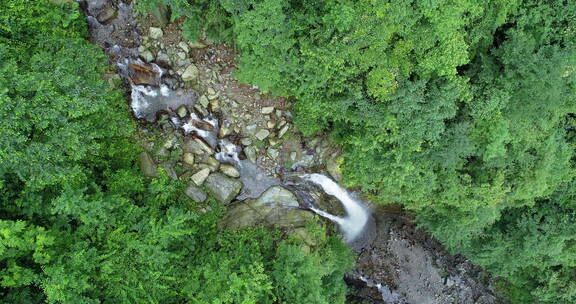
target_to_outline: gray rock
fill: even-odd
[[[297,200],[295,195],[290,191],[280,186],[273,186],[264,192],[256,201],[255,206],[262,206],[266,204],[270,204],[274,203],[282,205],[282,206],[297,207],[299,206],[298,200]]]
[[[179,52],[177,53],[176,54],[176,60],[174,60],[174,62],[178,62],[186,59],[187,56],[185,52]]]
[[[198,155],[201,155],[205,153],[202,146],[197,143],[194,138],[189,137],[185,137],[183,145],[182,148],[185,153],[188,152]]]
[[[278,138],[282,138],[289,129],[290,125],[286,124],[288,125],[286,125],[279,131]]]
[[[294,152],[290,152],[290,160],[292,161],[296,161],[297,156],[297,152],[293,151]]]
[[[209,100],[214,100],[218,98],[219,97],[219,93],[215,92],[214,94],[208,94],[207,97]]]
[[[279,155],[279,154],[278,150],[271,148],[270,147],[267,151],[267,153],[272,159],[276,159]]]
[[[179,117],[183,118],[187,116],[188,112],[185,106],[183,105],[179,107],[176,112]]]
[[[190,152],[185,152],[183,155],[183,159],[184,163],[188,164],[189,165],[193,165],[194,163],[194,154]]]
[[[207,97],[205,96],[207,95],[203,95],[199,98],[199,102],[203,107],[207,108],[209,105],[209,101]]]
[[[246,126],[245,131],[246,133],[250,135],[254,135],[256,131],[257,126],[253,124],[251,125]]]
[[[206,180],[208,177],[210,173],[210,169],[209,168],[205,168],[192,175],[192,177],[191,178],[194,183],[199,186],[203,184]]]
[[[220,164],[217,159],[211,156],[207,159],[206,163],[211,170],[213,172],[219,169]]]
[[[195,142],[202,148],[202,150],[211,155],[212,154],[214,153],[214,150],[207,144],[202,140],[197,138],[195,138]]]
[[[188,53],[190,50],[189,46],[183,41],[181,41],[178,45],[184,52]]]
[[[270,133],[269,131],[265,129],[260,129],[255,135],[255,137],[259,140],[263,140],[267,138],[268,137]]]
[[[162,64],[164,64],[169,66],[173,65],[171,63],[170,57],[165,53],[161,51],[157,52],[156,61]]]
[[[196,49],[205,48],[207,45],[199,41],[192,41],[194,42],[190,41],[192,42],[188,42],[188,44],[191,48]]]
[[[209,154],[210,155],[214,153],[214,150],[210,147],[203,141],[200,139],[196,138],[186,137],[183,144],[182,148],[184,152],[189,152],[193,153],[197,155]]]
[[[162,29],[155,27],[150,27],[149,30],[149,36],[153,39],[159,39],[163,36],[163,32]]]
[[[206,108],[204,107],[200,104],[196,104],[195,106],[194,104],[194,108],[199,112],[205,117],[209,115],[209,114]]]
[[[218,99],[214,99],[210,101],[210,105],[212,112],[216,112],[219,111],[220,108],[219,101]]]
[[[173,134],[169,134],[163,144],[163,147],[167,149],[171,149],[176,147],[178,143],[178,138],[172,133]]]
[[[231,129],[228,127],[230,126],[222,125],[219,131],[219,138],[223,138],[227,136],[231,133]]]
[[[194,64],[190,64],[184,71],[182,75],[182,80],[185,81],[193,81],[197,79],[199,74],[199,70],[198,69]]]
[[[192,183],[188,185],[188,186],[185,190],[185,194],[194,201],[199,203],[205,201],[207,197],[207,195],[202,189],[195,185],[195,184]]]
[[[242,145],[247,146],[251,145],[252,144],[252,140],[249,138],[242,138],[241,141]]]
[[[154,178],[158,176],[157,171],[157,166],[151,156],[146,152],[142,152],[139,156],[139,160],[140,168],[143,174],[147,177]]]
[[[230,177],[237,178],[241,175],[240,174],[239,172],[234,166],[226,164],[224,164],[220,166],[220,171],[226,175]]]
[[[261,113],[264,114],[269,114],[273,112],[274,112],[275,108],[272,106],[268,107],[264,107],[261,109]]]
[[[187,58],[183,60],[178,60],[177,65],[179,67],[184,67],[190,65],[192,63],[190,59],[188,58]],[[181,76],[181,73],[180,74]]]
[[[104,8],[103,8],[101,12],[97,15],[97,19],[100,23],[105,24],[109,23],[112,20],[117,17],[117,11],[112,6],[108,6]]]
[[[276,123],[274,121],[270,120],[271,121],[267,121],[267,125],[268,129],[271,129],[275,127]]]
[[[240,192],[242,187],[242,183],[236,179],[230,178],[221,173],[213,173],[209,175],[205,182],[205,186],[218,201],[224,204],[230,203]]]
[[[274,138],[270,137],[269,136],[268,141],[271,146],[274,146],[278,144],[278,140]]]
[[[257,151],[255,147],[253,146],[249,146],[245,148],[244,151],[248,159],[253,162],[256,162],[257,155]]]
[[[340,166],[340,159],[337,155],[333,155],[326,160],[326,166],[327,170],[332,177],[338,182],[342,182],[342,172]]]
[[[149,63],[153,61],[154,60],[154,56],[152,52],[148,50],[145,50],[141,52],[140,55],[144,60],[145,62]]]

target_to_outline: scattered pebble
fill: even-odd
[[[263,107],[261,111],[262,114],[269,114],[273,112],[275,108],[272,106],[268,107]]]

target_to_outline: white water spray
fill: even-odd
[[[357,238],[364,229],[369,219],[370,215],[369,211],[365,205],[360,201],[354,198],[342,187],[331,179],[321,174],[310,174],[303,177],[318,185],[328,194],[333,196],[339,200],[342,204],[347,215],[343,217],[336,216],[316,208],[311,208],[312,211],[338,224],[344,236],[345,242],[350,242]]]

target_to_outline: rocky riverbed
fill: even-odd
[[[122,2],[103,0],[80,1],[89,19],[93,41],[102,46],[110,56],[112,64],[118,67],[118,74],[107,75],[112,85],[122,85],[132,90],[127,102],[139,123],[137,138],[143,148],[139,161],[143,173],[150,178],[157,177],[159,167],[168,177],[187,183],[185,193],[193,202],[202,203],[211,195],[227,208],[227,212],[221,223],[221,229],[237,229],[257,225],[267,225],[281,228],[286,232],[302,239],[310,246],[315,245],[306,234],[305,225],[310,220],[324,221],[306,208],[302,192],[318,204],[318,208],[337,216],[346,215],[340,202],[312,185],[298,181],[298,176],[309,172],[327,172],[335,181],[343,181],[338,165],[342,162],[340,150],[323,135],[305,138],[293,127],[289,101],[284,98],[276,98],[249,85],[238,83],[233,76],[236,55],[231,47],[202,41],[190,42],[183,39],[180,32],[180,19],[170,24],[161,12],[156,12],[156,17],[134,14],[131,5]],[[354,247],[359,254],[356,269],[346,277],[351,287],[350,302],[362,303],[500,303],[494,296],[485,274],[462,258],[449,255],[433,240],[423,232],[415,229],[411,218],[400,209],[375,208],[375,218],[360,244]],[[245,167],[220,156],[227,144],[238,149],[238,160],[246,163]]]

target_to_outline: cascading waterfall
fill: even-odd
[[[304,179],[308,180],[320,186],[324,192],[337,198],[342,204],[347,215],[343,217],[336,216],[319,209],[312,207],[310,209],[319,215],[328,219],[338,224],[344,236],[345,242],[352,242],[360,235],[366,226],[370,217],[370,213],[367,207],[359,200],[352,197],[351,194],[338,184],[323,174],[309,174],[304,176]]]

